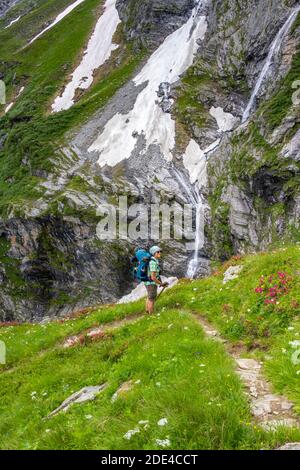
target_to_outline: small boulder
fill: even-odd
[[[283,446],[277,449],[278,450],[289,450],[287,451],[294,450],[300,450],[300,443],[288,443]]]
[[[243,266],[242,266],[237,265],[237,266],[230,266],[224,274],[223,284],[225,284],[230,281],[236,279],[242,270],[243,268]]]
[[[107,384],[106,383],[98,386],[88,386],[73,394],[68,398],[57,408],[46,417],[48,418],[53,417],[62,411],[66,412],[74,403],[82,403],[94,400],[98,394],[102,392],[106,388]]]
[[[119,387],[119,388],[114,394],[111,400],[113,404],[118,398],[123,397],[134,388],[134,382],[132,381],[128,381],[124,383]]]

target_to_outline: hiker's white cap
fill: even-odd
[[[154,246],[149,249],[151,250],[149,250],[151,255],[153,256],[158,252],[162,251],[160,247],[156,246]]]

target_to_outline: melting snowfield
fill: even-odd
[[[29,45],[36,41],[39,38],[46,32],[51,29],[69,14],[79,5],[85,1],[86,0],[76,0],[76,1],[67,7],[63,12],[58,15],[54,21],[31,40],[28,44]]]
[[[105,11],[98,21],[92,36],[80,64],[72,74],[72,79],[65,89],[62,95],[56,98],[52,106],[53,113],[68,109],[74,104],[74,100],[77,89],[88,89],[93,81],[93,72],[107,61],[111,54],[119,46],[112,43],[114,35],[120,22],[119,14],[116,8],[116,0],[106,0],[105,7]]]
[[[146,84],[145,88],[140,93],[137,98],[133,109],[126,115],[118,113],[107,123],[103,131],[89,148],[89,152],[99,152],[99,166],[109,165],[113,166],[125,159],[129,158],[136,145],[138,136],[144,135],[146,143],[146,151],[152,143],[159,146],[163,155],[168,161],[172,161],[172,151],[175,145],[175,122],[169,113],[165,113],[159,105],[159,99],[157,93],[161,84],[171,84],[176,82],[183,73],[192,65],[195,54],[199,46],[197,40],[203,40],[207,29],[206,17],[198,14],[202,1],[193,11],[189,20],[179,29],[167,37],[163,43],[152,55],[142,70],[134,80],[136,86]]]

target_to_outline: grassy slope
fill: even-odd
[[[234,372],[234,365],[221,344],[206,339],[191,313],[195,312],[206,315],[231,342],[242,342],[248,346],[248,354],[267,359],[266,370],[276,389],[283,392],[295,401],[300,411],[299,377],[296,372],[300,367],[292,365],[290,358],[291,348],[286,345],[300,331],[299,310],[300,299],[299,290],[300,279],[298,274],[300,254],[297,245],[269,253],[250,256],[240,260],[233,259],[230,264],[243,264],[244,268],[238,279],[224,286],[222,282],[225,265],[209,278],[192,282],[184,281],[159,300],[157,316],[142,318],[132,325],[125,326],[108,334],[104,340],[64,351],[60,345],[63,338],[92,326],[141,312],[143,305],[139,302],[124,306],[109,306],[96,310],[85,317],[69,320],[64,323],[54,322],[47,325],[27,325],[1,328],[0,339],[7,343],[8,361],[0,377],[1,448],[47,449],[52,448],[142,449],[157,448],[156,439],[170,439],[171,448],[207,449],[268,448],[290,440],[300,440],[299,432],[283,430],[268,435],[251,423],[249,408],[238,379]],[[254,292],[261,274],[269,275],[283,270],[292,276],[288,293],[280,298],[276,306],[268,306],[263,303],[260,295]],[[68,412],[46,421],[41,420],[73,392],[87,385],[94,385],[108,382],[109,386],[94,402],[75,406]],[[121,383],[128,380],[140,381],[126,397],[111,404],[111,397]],[[149,427],[128,441],[122,436],[130,429],[134,429],[140,420],[149,420]],[[168,418],[168,426],[160,428],[156,422],[162,418]],[[284,344],[288,352],[281,352]],[[287,330],[291,324],[296,330]],[[13,366],[13,371],[4,370]],[[35,399],[30,395],[36,391]]]
[[[292,355],[295,350],[288,342],[298,340],[300,333],[300,253],[298,244],[280,248],[267,253],[246,256],[245,258],[234,258],[216,271],[215,275],[203,280],[194,282],[167,297],[162,301],[167,309],[179,303],[206,317],[218,328],[222,335],[234,343],[240,343],[246,346],[249,354],[265,360],[265,369],[277,392],[285,394],[296,403],[296,409],[300,412],[300,393],[299,372],[300,366],[292,363]],[[262,275],[267,277],[274,275],[273,286],[277,284],[276,277],[278,272],[284,272],[290,276],[287,294],[276,296],[276,303],[272,305],[265,304],[265,295],[255,292]],[[238,279],[232,281],[225,285],[222,282],[224,270],[230,265],[243,265],[243,270]]]
[[[78,104],[67,111],[52,115],[46,114],[50,104],[76,65],[98,18],[102,0],[87,0],[41,38],[29,47],[22,49],[35,34],[43,28],[46,19],[53,18],[71,1],[58,2],[54,0],[40,3],[40,7],[27,15],[9,29],[0,31],[0,57],[2,62],[0,68],[6,82],[8,93],[7,102],[12,101],[22,85],[26,88],[10,112],[0,119],[0,137],[6,134],[5,146],[0,152],[0,194],[1,198],[0,214],[5,216],[15,206],[22,206],[22,201],[38,197],[36,187],[41,178],[35,175],[37,170],[54,171],[53,159],[58,146],[63,144],[64,134],[75,126],[85,121],[92,113],[101,108],[132,75],[140,62],[143,54],[135,55],[130,44],[123,43],[121,31],[118,38],[122,45],[118,52],[120,55],[118,65],[114,64],[105,72],[83,96]]]

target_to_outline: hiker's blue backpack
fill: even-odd
[[[135,256],[132,258],[131,263],[132,263],[134,267],[133,268],[134,279],[138,281],[139,282],[145,282],[149,281],[148,273],[149,263],[152,257],[152,255],[147,251],[143,249],[139,249],[135,252]]]

